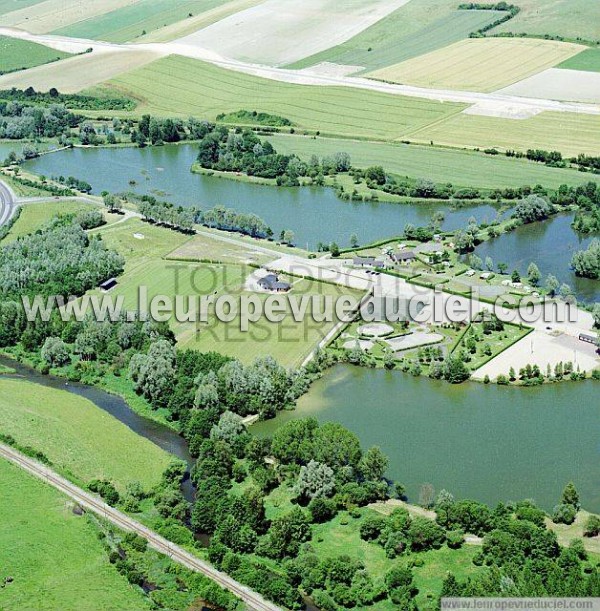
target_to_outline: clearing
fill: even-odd
[[[123,424],[87,400],[66,391],[47,387],[21,380],[2,378],[0,384],[0,433],[12,435],[19,444],[28,445],[44,453],[61,472],[85,484],[95,478],[111,479],[122,492],[128,482],[139,481],[146,489],[158,483],[163,472],[173,457],[149,441],[136,434]]]
[[[580,45],[534,39],[480,38],[461,41],[437,51],[370,73],[369,77],[390,82],[430,88],[490,92],[509,85],[553,66],[577,54],[584,48]]]
[[[139,2],[141,0],[78,0],[67,2],[63,0],[48,0],[34,4],[18,3],[21,8],[0,16],[0,25],[20,28],[32,33],[47,33],[66,26]]]
[[[284,116],[300,127],[329,134],[394,139],[459,112],[466,107],[461,104],[443,103],[339,86],[324,87],[277,82],[220,68],[201,61],[177,56],[172,56],[156,61],[149,65],[110,80],[109,86],[141,101],[136,113],[148,112],[162,116],[194,116],[214,120],[218,114],[237,111],[244,107],[263,112]]]
[[[533,97],[563,101],[569,101],[595,103],[600,103],[600,71],[594,72],[573,69],[551,68],[540,73],[529,77],[499,91],[499,93],[528,97]]]
[[[72,37],[93,39],[120,43],[130,41],[143,36],[149,32],[174,24],[185,21],[217,7],[221,4],[223,0],[179,0],[175,3],[171,0],[145,0],[119,7],[114,10],[93,16],[82,21],[54,30],[54,34]]]
[[[573,57],[563,62],[556,67],[558,68],[594,72],[600,72],[600,49],[592,49],[590,48],[585,50]]]
[[[90,610],[97,609],[125,609],[129,611],[148,610],[149,606],[140,589],[129,584],[109,562],[98,536],[98,531],[87,518],[73,513],[73,503],[59,492],[5,460],[0,459],[0,479],[3,485],[0,497],[0,564],[3,568],[3,577],[11,576],[14,580],[0,589],[0,606],[4,609],[35,609],[39,611],[62,611],[66,609]]]
[[[317,138],[276,134],[267,138],[279,152],[286,154],[294,153],[307,161],[313,154],[322,157],[342,151],[350,153],[352,165],[362,168],[377,165],[394,174],[416,178],[428,178],[440,183],[451,183],[464,187],[493,188],[519,187],[528,184],[539,184],[556,189],[562,184],[579,185],[587,179],[575,170],[552,168],[541,164],[502,155],[493,156],[474,151],[417,145],[371,142],[342,139]]]
[[[404,4],[409,0],[306,0],[302,4],[292,3],[287,0],[267,0],[260,4],[230,16],[177,42],[207,48],[225,57],[244,61],[272,65],[284,65],[325,50],[351,38]]]
[[[478,11],[456,10],[459,3],[454,0],[413,0],[351,39],[344,43],[295,63],[289,66],[295,68],[305,68],[326,61],[340,64],[362,66],[369,70],[376,70],[441,48],[468,37],[470,33],[499,18],[496,11]]]
[[[83,89],[88,88],[110,79],[128,70],[143,66],[157,59],[159,53],[146,49],[131,49],[115,51],[97,49],[92,53],[71,57],[61,62],[60,69],[51,64],[36,67],[29,70],[0,76],[0,88],[7,89],[14,87],[24,89],[31,86],[40,91],[46,91],[53,87],[57,88],[61,93],[75,93]]]
[[[71,56],[70,54],[55,50],[39,44],[8,37],[0,36],[0,74],[4,74],[54,62]]]
[[[575,156],[581,153],[598,156],[600,137],[600,119],[596,116],[554,112],[543,112],[535,116],[522,120],[480,116],[462,113],[412,134],[410,139],[453,146],[476,147],[495,147],[502,150],[515,149],[523,152],[531,148],[538,148],[546,150],[560,150],[564,155]]]

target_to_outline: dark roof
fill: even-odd
[[[103,289],[104,290],[108,290],[116,286],[117,282],[116,278],[111,278],[99,284],[99,288]]]
[[[375,257],[369,256],[365,257],[355,257],[352,262],[356,265],[366,264],[373,265],[375,261]]]
[[[269,290],[289,290],[291,287],[290,283],[279,281],[279,277],[274,274],[269,274],[262,278],[258,280],[258,285]]]
[[[595,343],[597,342],[597,338],[595,336],[583,333],[579,333],[579,339],[586,342]]]
[[[412,251],[404,251],[399,253],[395,253],[391,255],[391,258],[396,261],[402,261],[406,260],[415,259],[416,258],[416,254]]]

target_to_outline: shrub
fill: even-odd
[[[585,537],[594,537],[600,535],[600,517],[595,515],[591,515],[587,520],[584,529],[583,533]]]
[[[553,513],[552,519],[554,523],[560,523],[569,525],[573,523],[575,520],[577,512],[575,506],[568,504],[562,503],[555,506]]]

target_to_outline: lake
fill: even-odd
[[[484,260],[489,256],[496,265],[503,262],[508,265],[508,270],[518,269],[522,275],[526,275],[527,268],[532,261],[537,264],[542,274],[542,283],[548,274],[553,274],[562,282],[569,284],[579,299],[590,302],[600,301],[600,281],[577,277],[570,267],[571,259],[575,251],[585,249],[595,236],[576,233],[572,228],[573,214],[557,215],[546,222],[522,225],[512,232],[486,242],[476,248],[476,254]]]
[[[106,190],[114,193],[132,191],[141,194],[152,194],[178,205],[193,206],[206,209],[219,204],[245,213],[253,212],[267,222],[278,235],[282,229],[293,229],[298,246],[315,249],[318,242],[328,243],[334,241],[343,246],[349,245],[350,236],[355,232],[362,244],[402,234],[406,224],[424,225],[429,222],[433,213],[440,210],[446,211],[444,228],[449,230],[465,227],[471,215],[481,222],[494,220],[497,215],[496,209],[490,205],[469,206],[454,208],[448,204],[424,204],[414,205],[382,202],[376,203],[348,202],[339,199],[332,188],[280,188],[191,173],[190,169],[197,157],[197,145],[185,145],[141,148],[121,148],[73,149],[43,156],[26,163],[27,170],[46,176],[72,176],[88,181],[96,194]],[[128,184],[134,179],[135,185]]]
[[[584,508],[600,513],[600,440],[598,383],[594,381],[548,385],[528,389],[471,383],[455,386],[401,373],[339,365],[326,373],[300,401],[297,411],[282,413],[274,420],[254,425],[253,432],[269,435],[283,422],[293,418],[313,416],[319,420],[339,422],[359,435],[364,448],[378,444],[390,459],[389,476],[405,484],[411,501],[416,502],[421,484],[432,483],[437,491],[446,488],[458,498],[473,498],[493,505],[500,501],[532,499],[549,512],[558,501],[564,485],[572,479],[580,493]]]

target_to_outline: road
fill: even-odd
[[[8,222],[12,217],[16,209],[16,199],[14,194],[7,184],[0,180],[0,227]]]
[[[462,103],[472,105],[475,113],[484,115],[526,117],[545,111],[562,112],[573,112],[584,114],[600,115],[600,105],[509,95],[496,92],[488,93],[427,88],[381,82],[365,78],[340,75],[321,74],[313,68],[302,70],[294,70],[244,62],[224,57],[209,49],[179,41],[160,43],[129,43],[121,44],[51,35],[47,34],[37,35],[16,28],[0,27],[0,35],[36,42],[58,50],[76,53],[80,53],[90,48],[99,53],[140,51],[146,50],[159,56],[178,55],[208,62],[223,68],[281,82],[307,85],[349,87],[403,96],[446,102]]]
[[[75,501],[83,508],[91,511],[111,522],[120,529],[137,533],[148,541],[148,545],[159,552],[168,556],[174,561],[193,571],[201,573],[232,593],[243,601],[249,609],[260,611],[281,611],[280,607],[265,600],[259,595],[180,547],[174,544],[125,514],[104,503],[96,497],[76,486],[47,467],[28,457],[8,446],[0,443],[0,456],[6,459],[65,494]]]

